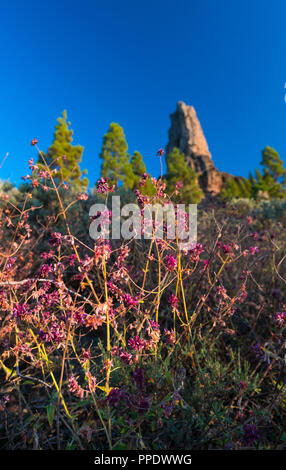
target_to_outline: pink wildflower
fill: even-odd
[[[171,293],[168,300],[170,305],[173,307],[171,308],[177,308],[178,302],[178,300],[176,296],[172,293]]]
[[[177,262],[175,258],[171,255],[167,255],[166,257],[166,261],[167,269],[172,272],[176,268],[177,264]]]

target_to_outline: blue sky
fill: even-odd
[[[215,165],[221,170],[244,176],[260,163],[262,149],[267,145],[273,146],[286,160],[286,104],[284,99],[286,76],[286,2],[282,0],[154,0],[135,1],[63,0],[44,2],[11,0],[0,4],[0,160],[9,151],[9,156],[0,172],[0,177],[19,184],[21,176],[28,173],[28,159],[36,154],[30,144],[31,138],[38,137],[40,148],[46,151],[51,142],[57,118],[65,108],[74,130],[74,142],[83,145],[85,149],[81,168],[87,168],[91,186],[99,176],[100,162],[99,155],[103,137],[111,122],[118,122],[124,129],[130,151],[139,150],[142,154],[148,171],[156,177],[160,172],[160,165],[155,156],[157,149],[167,144],[170,121],[169,115],[175,110],[177,101],[182,100],[194,106],[202,125]]]

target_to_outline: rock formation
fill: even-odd
[[[170,115],[171,119],[171,126],[169,130],[169,141],[166,150],[167,157],[174,147],[176,147],[185,154],[187,162],[192,169],[196,171],[199,184],[205,194],[214,195],[219,193],[223,184],[230,175],[219,171],[214,165],[208,146],[199,121],[194,108],[183,103],[185,102],[179,101],[175,112]]]

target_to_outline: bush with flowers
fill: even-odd
[[[263,217],[262,211],[248,210],[247,204],[227,204],[219,201],[201,202],[198,215],[198,243],[188,251],[180,251],[177,239],[158,238],[122,240],[90,239],[88,209],[95,200],[108,201],[114,189],[105,178],[97,182],[97,195],[73,194],[63,182],[57,180],[42,154],[44,170],[30,161],[31,174],[26,177],[26,189],[10,197],[9,190],[1,194],[0,243],[1,266],[0,283],[0,449],[163,449],[285,449],[286,435],[284,429],[286,409],[285,370],[286,283],[285,260],[285,215],[279,219]],[[147,203],[166,203],[173,198],[165,192],[165,181],[144,175],[133,196],[142,210]],[[145,195],[143,189],[147,179],[155,191],[152,196]],[[174,189],[178,200],[180,184]]]

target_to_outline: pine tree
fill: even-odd
[[[239,177],[237,185],[238,183],[240,197],[245,198],[250,198],[252,193],[252,186],[251,182],[247,179],[242,177]]]
[[[235,178],[232,177],[228,179],[227,180],[221,190],[220,195],[224,200],[229,200],[234,198],[239,197],[239,189],[236,181]]]
[[[101,150],[100,157],[103,161],[101,168],[101,176],[108,179],[110,183],[118,187],[120,181],[125,188],[132,188],[134,184],[134,176],[128,153],[128,147],[122,127],[116,123],[111,123],[108,132],[104,135],[102,148]]]
[[[286,171],[283,166],[283,162],[276,150],[268,146],[266,146],[262,151],[262,159],[261,163],[262,167],[262,172],[256,168],[253,175],[250,173],[248,180],[244,178],[239,178],[237,182],[235,178],[233,178],[227,181],[224,188],[222,189],[221,194],[224,199],[229,199],[237,197],[260,199],[267,199],[276,198],[280,199],[286,197]]]
[[[261,164],[263,167],[263,174],[257,168],[255,171],[255,179],[252,177],[254,179],[252,192],[254,198],[259,199],[263,198],[264,199],[279,198],[277,199],[286,198],[286,190],[285,186],[286,182],[286,171],[283,166],[283,162],[278,153],[273,148],[266,146],[262,151],[262,159]]]
[[[229,178],[228,178],[224,186],[221,191],[220,195],[221,195],[222,199],[227,200],[229,200],[235,198],[250,198],[252,194],[252,185],[248,179],[241,177],[237,178],[233,177]]]
[[[268,194],[269,187],[269,183],[263,174],[256,168],[254,171],[254,176],[250,175],[250,180],[252,183],[252,197],[255,199],[268,199],[269,197],[269,192]]]
[[[82,178],[82,175],[86,174],[87,170],[81,171],[79,164],[81,161],[84,148],[80,145],[73,145],[73,131],[70,127],[71,123],[67,119],[67,112],[64,110],[61,117],[57,119],[58,122],[55,128],[53,144],[49,148],[47,153],[45,156],[47,162],[52,169],[57,169],[56,177],[62,181],[68,182],[70,185],[72,190],[77,191],[85,191],[88,186],[88,180],[86,177]],[[39,162],[43,161],[39,156]]]
[[[137,187],[139,181],[143,174],[146,173],[146,167],[143,161],[142,155],[138,151],[134,151],[134,153],[130,161],[132,168],[132,169],[134,176],[134,183],[133,188]]]
[[[167,164],[167,173],[166,177],[167,185],[167,189],[169,193],[172,193],[175,189],[176,184],[181,180],[182,186],[181,194],[179,197],[183,202],[188,203],[198,203],[201,199],[203,194],[198,184],[197,179],[196,173],[187,165],[184,153],[180,152],[178,148],[174,147],[170,154],[168,155],[166,160]]]
[[[283,162],[279,155],[277,151],[267,145],[262,152],[262,159],[261,164],[264,168],[264,175],[270,175],[274,181],[284,185],[286,181],[286,171],[283,166]]]

